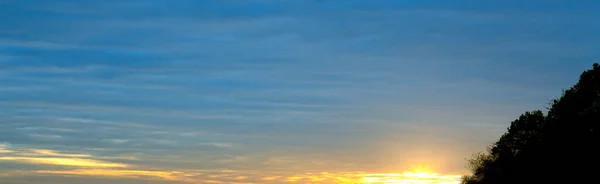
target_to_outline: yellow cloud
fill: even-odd
[[[68,166],[89,167],[112,168],[124,168],[129,166],[127,164],[115,163],[101,161],[89,159],[71,158],[55,158],[33,157],[0,157],[0,160],[5,160],[18,161],[30,163],[35,164],[58,165]]]
[[[204,183],[222,183],[224,182],[213,180],[203,180]]]
[[[293,176],[289,177],[284,181],[289,182],[295,182],[303,179],[303,177],[299,176]]]
[[[318,182],[323,181],[328,179],[323,177],[317,176],[307,176],[306,178],[310,179],[312,182]]]
[[[73,175],[86,176],[101,176],[116,177],[129,178],[152,177],[167,180],[171,180],[182,181],[186,179],[179,175],[183,173],[174,171],[173,172],[157,171],[132,170],[126,170],[104,169],[76,169],[78,170],[58,171],[47,170],[45,171],[36,171],[36,173],[47,174]]]
[[[84,157],[92,157],[92,155],[86,154],[72,154],[60,153],[56,151],[52,150],[42,149],[18,149],[16,150],[4,149],[9,146],[0,145],[0,152],[5,153],[13,153],[9,156],[0,156],[0,161],[10,161],[23,162],[31,164],[55,165],[66,166],[84,167],[95,168],[125,168],[130,166],[122,163],[116,163],[98,160],[90,158],[81,158]]]
[[[460,175],[442,175],[433,173],[419,172],[391,173],[378,173],[369,174],[361,172],[349,172],[333,173],[323,172],[321,173],[308,173],[285,177],[273,176],[275,177],[263,177],[262,180],[266,182],[274,182],[281,183],[285,182],[294,183],[320,183],[353,184],[394,184],[398,183],[431,184],[456,184],[460,183]]]
[[[0,144],[0,153],[13,153],[14,151],[8,149],[9,145],[1,143]]]
[[[237,175],[236,180],[244,180],[248,178],[247,176],[238,176]]]
[[[279,176],[271,176],[269,177],[264,177],[260,180],[269,181],[271,181],[276,180],[281,177]]]
[[[148,178],[148,177],[165,180],[190,181],[189,176],[193,175],[193,173],[186,173],[175,171],[154,171],[129,169],[125,169],[135,167],[127,164],[110,162],[94,159],[94,155],[84,154],[72,154],[60,153],[54,150],[38,149],[22,149],[14,150],[4,149],[5,146],[0,146],[0,152],[5,153],[13,153],[9,156],[0,156],[0,161],[11,161],[34,164],[68,166],[77,167],[77,169],[71,170],[53,170],[31,171],[25,171],[21,173],[52,174],[63,175],[96,176],[130,178]]]
[[[55,151],[51,150],[39,149],[31,149],[32,152],[35,153],[47,156],[51,156],[68,157],[89,157],[92,155],[84,154],[69,154],[59,153]]]

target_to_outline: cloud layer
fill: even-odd
[[[455,2],[441,1],[330,1],[230,0],[201,2],[189,0],[74,1],[0,0],[0,140],[1,183],[105,183],[118,179],[119,183],[172,183],[176,182],[229,183],[280,183],[284,181],[300,183],[332,183],[369,178],[376,180],[393,179],[417,165],[426,165],[444,176],[464,173],[464,158],[482,149],[503,132],[510,121],[526,110],[540,109],[576,80],[577,75],[597,58],[600,26],[595,24],[600,4],[594,1],[493,1],[484,3],[473,0]],[[378,179],[376,173],[392,173]]]

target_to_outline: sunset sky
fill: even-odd
[[[0,184],[104,184],[267,183],[399,183],[417,180],[433,183],[456,183],[458,175],[467,174],[465,159],[484,149],[504,132],[511,121],[527,110],[544,109],[563,89],[575,83],[580,73],[600,58],[600,2],[593,0],[499,0],[495,1],[465,0],[129,0],[118,1],[97,0],[0,0]]]

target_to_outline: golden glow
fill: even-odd
[[[363,183],[384,184],[456,184],[460,183],[461,175],[441,175],[434,172],[430,169],[421,165],[416,165],[411,171],[402,173],[375,174],[366,174],[359,180]]]
[[[362,178],[362,183],[393,184],[456,184],[460,183],[461,175],[440,175],[435,173],[417,172],[406,172],[401,174],[369,174]]]
[[[233,183],[241,184],[246,183],[262,183],[269,184],[292,183],[350,184],[459,184],[461,177],[458,175],[444,175],[438,174],[428,167],[424,167],[420,165],[413,166],[409,171],[401,173],[381,173],[347,172],[281,173],[271,175],[265,172],[259,173],[251,171],[229,170],[185,170],[175,171],[167,169],[154,168],[151,170],[145,170],[143,166],[132,165],[124,163],[120,163],[104,161],[99,157],[89,154],[75,154],[61,153],[53,150],[37,149],[11,149],[0,144],[0,161],[8,161],[21,162],[29,164],[35,164],[65,166],[69,167],[59,167],[50,170],[8,171],[0,175],[5,176],[29,174],[34,175],[69,175],[99,177],[146,179],[176,181],[191,183]]]
[[[414,173],[432,173],[433,171],[427,167],[420,165],[418,165],[414,167],[411,172]]]

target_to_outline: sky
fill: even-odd
[[[484,149],[505,131],[510,122],[526,111],[546,108],[551,100],[576,82],[579,74],[599,59],[600,25],[596,22],[600,14],[600,2],[592,0],[500,0],[496,1],[464,0],[361,0],[142,0],[112,1],[90,0],[0,0],[0,183],[8,184],[109,183],[137,184],[234,183],[355,183],[362,181],[402,180],[408,172],[425,171],[440,174],[434,182],[443,183],[449,177],[468,173],[465,159]]]

